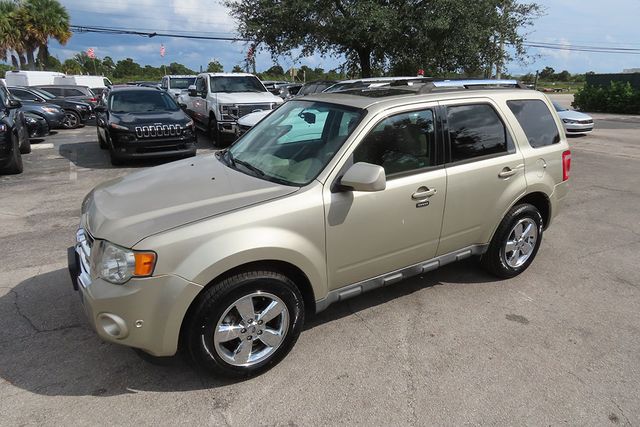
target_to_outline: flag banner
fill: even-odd
[[[161,44],[160,49],[160,56],[163,57],[165,56],[166,52],[165,48],[163,44]]]
[[[94,58],[96,57],[94,48],[91,47],[87,49],[87,56],[92,59],[96,59]]]

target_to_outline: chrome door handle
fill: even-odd
[[[437,193],[437,189],[429,189],[426,187],[422,187],[417,191],[411,195],[412,199],[417,200],[425,199],[434,195]]]
[[[498,175],[499,178],[507,178],[512,176],[516,174],[517,172],[517,170],[516,169],[512,169],[508,167],[505,167]]]

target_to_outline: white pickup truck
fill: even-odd
[[[274,109],[283,102],[281,98],[270,93],[255,75],[244,73],[202,73],[197,76],[195,85],[189,87],[188,95],[179,97],[185,111],[194,119],[196,126],[208,132],[215,146],[220,146],[227,142],[234,141],[238,134],[237,120],[244,115],[257,111]]]

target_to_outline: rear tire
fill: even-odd
[[[22,144],[20,144],[20,153],[23,154],[27,154],[31,153],[32,149],[31,148],[31,144],[30,139],[28,134],[27,136]]]
[[[232,275],[216,283],[204,291],[195,304],[183,330],[183,337],[187,352],[193,362],[203,369],[213,374],[234,378],[244,378],[257,375],[271,368],[284,358],[295,344],[302,329],[305,315],[302,296],[296,285],[287,277],[275,271],[263,270],[252,270]]]
[[[81,120],[80,116],[76,112],[69,110],[65,110],[64,113],[65,115],[63,121],[63,128],[68,129],[73,129],[77,128],[81,126]]]
[[[12,151],[11,158],[4,168],[3,167],[1,171],[6,174],[19,174],[23,172],[23,166],[22,157],[20,153],[20,149],[17,136],[13,133],[11,137],[12,143]]]
[[[540,246],[543,234],[543,219],[537,208],[530,204],[520,204],[515,206],[507,213],[497,229],[487,251],[481,258],[481,263],[487,271],[500,278],[511,278],[517,276],[529,267],[533,261]]]

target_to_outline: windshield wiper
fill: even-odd
[[[259,176],[265,176],[264,172],[258,168],[245,161],[237,159],[233,159],[234,164],[239,164],[250,170]]]

